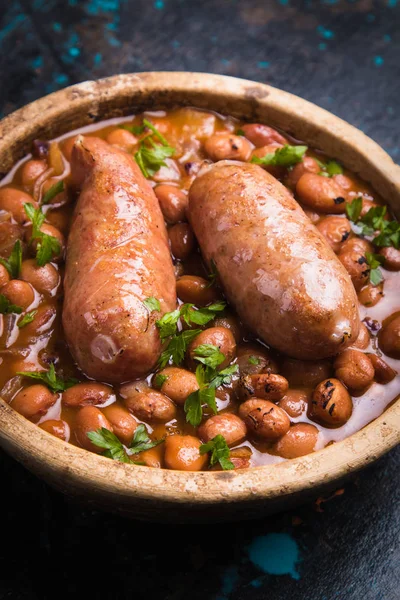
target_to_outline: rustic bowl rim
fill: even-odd
[[[276,464],[229,472],[184,472],[118,463],[71,445],[52,436],[18,414],[0,398],[0,445],[24,464],[50,481],[62,478],[66,488],[88,486],[97,494],[133,500],[137,498],[193,505],[258,501],[287,496],[334,481],[372,462],[400,442],[400,399],[396,400],[384,413],[361,430],[342,441],[306,456]],[[354,127],[316,105],[286,92],[261,83],[220,75],[184,72],[150,72],[114,76],[96,81],[83,82],[41,98],[11,114],[0,122],[0,165],[7,169],[15,162],[21,147],[38,131],[39,123],[48,123],[80,105],[92,106],[94,112],[101,103],[116,97],[146,99],[168,97],[168,93],[201,99],[213,110],[212,100],[218,98],[221,106],[226,97],[232,105],[240,107],[250,103],[253,117],[268,112],[268,124],[280,126],[285,118],[289,124],[286,130],[298,132],[302,122],[307,126],[299,137],[315,147],[320,135],[326,137],[323,149],[335,158],[340,149],[342,162],[379,187],[384,199],[389,202],[398,214],[400,205],[400,169],[376,143]]]

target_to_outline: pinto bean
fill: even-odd
[[[231,331],[235,339],[236,343],[240,342],[242,338],[242,330],[241,325],[239,319],[235,315],[231,314],[226,314],[226,315],[215,318],[212,323],[216,327],[222,327],[227,329]]]
[[[160,371],[158,375],[168,378],[161,384],[160,391],[167,396],[177,404],[182,406],[190,394],[198,390],[199,388],[196,377],[193,373],[185,369],[176,367],[167,367]]]
[[[265,372],[278,373],[278,367],[276,363],[262,346],[258,346],[246,344],[237,348],[237,363],[239,367],[239,371],[240,375],[251,375]]]
[[[162,468],[164,465],[164,443],[154,447],[141,453],[140,454],[140,462],[144,462],[146,466],[153,468]]]
[[[231,449],[229,459],[234,464],[234,468],[236,469],[249,468],[251,459],[252,453],[251,449],[245,446],[242,447],[233,449]]]
[[[199,362],[195,360],[195,352],[198,347],[202,345],[211,345],[216,346],[225,357],[225,359],[218,367],[219,370],[223,369],[228,366],[235,356],[236,354],[236,344],[235,339],[230,330],[223,327],[212,327],[201,332],[190,344],[187,351],[187,362],[194,370],[199,363]]]
[[[362,238],[356,236],[354,237],[349,237],[342,245],[340,249],[340,253],[351,252],[357,252],[360,254],[365,256],[366,252],[373,253],[374,249],[373,245],[368,241]]]
[[[25,310],[33,303],[34,299],[34,291],[31,285],[24,281],[14,279],[5,284],[1,290],[1,292],[9,301],[11,303],[23,308]]]
[[[34,160],[29,160],[23,164],[20,173],[21,182],[23,187],[29,191],[31,191],[37,178],[44,173],[48,168],[46,160]]]
[[[158,200],[165,220],[170,224],[175,224],[179,222],[186,221],[186,211],[188,204],[188,198],[186,193],[181,189],[175,186],[167,184],[160,184],[155,187],[154,191]]]
[[[363,390],[370,386],[374,378],[374,368],[371,361],[367,355],[360,351],[355,349],[346,349],[337,357],[334,364],[335,374],[338,379],[348,388],[353,391],[358,391]]]
[[[45,223],[40,228],[41,232],[46,234],[57,239],[60,245],[60,251],[55,257],[54,255],[54,259],[58,259],[63,256],[65,248],[65,239],[62,233],[56,228],[49,224]],[[25,230],[25,237],[26,241],[30,243],[33,251],[36,252],[39,239],[37,238],[32,238],[33,230],[30,224]]]
[[[60,282],[60,276],[57,270],[50,262],[43,266],[38,266],[35,258],[22,261],[20,276],[22,280],[29,283],[41,294],[45,293],[53,295],[55,292]]]
[[[204,148],[207,155],[214,161],[227,160],[225,159],[247,161],[250,157],[252,146],[250,142],[243,136],[237,136],[229,132],[221,132],[213,135],[205,141]]]
[[[258,148],[275,142],[281,145],[287,144],[287,139],[276,130],[266,125],[257,123],[250,124],[246,124],[241,127],[247,139]]]
[[[244,440],[247,432],[245,423],[237,415],[230,413],[222,413],[211,417],[197,429],[200,437],[205,443],[213,439],[218,435],[223,435],[228,446],[232,446],[238,444]]]
[[[274,401],[280,400],[287,392],[289,385],[287,379],[286,379],[280,375],[272,373],[264,373],[262,374],[245,375],[240,378],[238,391],[241,399],[245,400],[254,397]]]
[[[4,187],[0,189],[0,210],[11,212],[13,217],[17,223],[22,225],[28,222],[29,220],[24,208],[24,203],[32,203],[36,209],[37,208],[37,204],[29,194],[15,188],[9,187]]]
[[[187,471],[200,471],[206,467],[208,460],[207,454],[201,455],[199,449],[201,445],[201,441],[196,437],[188,435],[171,435],[166,438],[165,443],[165,463],[167,468],[176,470]]]
[[[194,304],[198,306],[205,306],[221,298],[214,286],[209,287],[209,282],[202,277],[191,275],[184,275],[177,280],[176,285],[177,296],[184,302]]]
[[[314,173],[305,173],[298,181],[296,187],[296,193],[300,202],[313,209],[319,212],[328,213],[341,214],[345,212],[346,200],[346,193],[344,189],[335,182],[332,178],[328,178]]]
[[[171,252],[174,257],[180,260],[187,258],[192,252],[195,246],[195,238],[192,229],[188,223],[179,223],[174,225],[168,230],[168,234],[170,242]]]
[[[379,346],[383,353],[392,358],[400,359],[400,315],[385,323],[379,334],[378,340],[379,342]]]
[[[19,413],[34,423],[37,423],[55,403],[57,399],[57,395],[50,392],[50,390],[45,386],[40,384],[36,384],[27,387],[20,391],[14,398],[11,403],[11,406]]]
[[[380,249],[378,253],[385,258],[384,265],[383,265],[387,270],[394,271],[400,271],[400,250],[393,247],[386,247]]]
[[[74,431],[75,438],[78,444],[83,448],[98,454],[102,454],[105,450],[97,446],[91,442],[87,435],[90,432],[97,431],[98,429],[105,428],[112,432],[112,426],[108,420],[99,409],[94,406],[87,405],[80,409],[76,416]]]
[[[295,188],[301,176],[307,173],[319,173],[321,169],[320,165],[317,162],[313,157],[304,156],[301,162],[297,164],[290,170],[288,172],[285,183],[291,188]]]
[[[149,388],[149,389],[139,392],[133,393],[125,399],[125,403],[129,411],[140,420],[147,421],[154,421],[165,422],[170,421],[176,417],[176,408],[173,402],[161,392],[155,391]]]
[[[282,146],[277,143],[272,143],[253,150],[251,158],[264,158],[266,155],[273,154]],[[283,179],[286,173],[286,168],[278,165],[270,165],[260,164],[261,167],[267,171],[277,179]]]
[[[383,283],[376,286],[372,284],[368,284],[361,289],[358,294],[358,299],[360,303],[364,306],[369,307],[374,306],[382,299],[383,295]]]
[[[49,330],[51,327],[56,317],[56,306],[49,304],[43,304],[38,308],[33,320],[28,324],[24,326],[22,330],[26,336],[30,337],[34,337],[39,335]]]
[[[69,441],[70,434],[70,430],[69,426],[65,421],[61,420],[50,419],[39,424],[39,427],[43,430],[60,439],[67,442]]]
[[[357,348],[362,350],[367,348],[369,344],[370,340],[370,335],[368,330],[364,323],[360,323],[360,331],[357,340],[354,342],[353,347]]]
[[[138,139],[129,131],[121,127],[112,131],[107,135],[106,140],[109,144],[116,146],[125,151],[128,152],[132,151],[133,147],[138,143]]]
[[[352,414],[353,406],[351,396],[343,385],[338,379],[330,378],[323,381],[315,388],[310,406],[310,418],[319,422],[326,426],[335,427],[340,427],[348,421]]]
[[[132,441],[135,431],[138,425],[137,421],[134,418],[125,408],[117,404],[114,403],[101,409],[104,415],[111,424],[114,434],[119,438],[121,442],[127,446],[129,446]]]
[[[114,395],[113,390],[110,386],[95,382],[83,382],[72,386],[63,392],[62,401],[65,406],[72,407],[81,407],[89,405],[100,406],[110,401]]]
[[[250,434],[268,441],[274,441],[282,436],[289,430],[290,424],[290,419],[283,409],[269,401],[257,398],[254,398],[241,404],[239,411],[239,415],[246,425]]]
[[[308,361],[304,361],[288,358],[284,358],[282,365],[282,374],[288,379],[290,386],[297,387],[314,387],[324,379],[328,378],[332,373],[332,366],[330,360]]]
[[[368,283],[370,275],[370,267],[367,262],[365,255],[357,250],[353,251],[346,251],[342,250],[339,255],[339,259],[349,274],[352,280],[354,286],[357,291],[360,291],[362,287]]]
[[[274,445],[269,451],[286,459],[292,459],[306,455],[314,451],[318,438],[319,431],[316,426],[306,423],[299,423],[293,425],[283,437],[274,444]]]
[[[304,390],[293,389],[289,389],[286,393],[284,397],[279,401],[278,405],[291,417],[298,417],[302,415],[307,409],[309,398],[309,394]]]
[[[322,234],[335,253],[339,252],[344,241],[347,240],[351,232],[351,226],[349,220],[346,218],[338,216],[327,216],[320,220],[316,226]]]
[[[0,289],[7,283],[10,281],[10,276],[5,266],[1,264],[0,265]]]
[[[397,372],[380,357],[378,355],[371,353],[367,354],[372,364],[375,372],[375,382],[382,384],[386,384],[393,380],[396,376]]]

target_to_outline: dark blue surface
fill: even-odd
[[[345,487],[344,493],[321,505],[311,504],[294,511],[260,521],[217,526],[156,526],[134,522],[84,508],[51,490],[2,453],[1,460],[2,542],[0,546],[0,598],[35,600],[87,596],[93,599],[208,600],[400,600],[399,544],[400,520],[400,449],[396,449]],[[217,72],[264,81],[313,101],[361,128],[395,157],[399,157],[399,107],[400,5],[394,0],[325,1],[207,0],[19,0],[2,0],[0,24],[0,112],[4,115],[38,97],[75,82],[125,72],[145,70],[185,70]]]

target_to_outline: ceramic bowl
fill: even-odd
[[[349,438],[309,455],[277,464],[232,472],[182,472],[122,464],[67,444],[35,426],[0,399],[0,444],[3,449],[41,478],[57,489],[108,510],[117,511],[134,518],[163,521],[217,521],[251,518],[285,509],[338,485],[346,477],[377,459],[400,442],[400,400],[396,401],[378,418]],[[352,171],[371,184],[400,217],[400,169],[380,147],[361,132],[332,114],[302,99],[264,84],[217,75],[190,73],[153,72],[147,73],[120,75],[105,79],[81,83],[40,99],[5,118],[0,124],[0,172],[5,173],[30,150],[31,142],[36,138],[50,139],[88,124],[108,118],[127,115],[148,109],[155,110],[187,105],[212,110],[255,122],[263,122],[281,129],[336,158]]]

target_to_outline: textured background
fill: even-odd
[[[399,543],[400,521],[400,452],[398,448],[365,472],[333,499],[260,521],[219,526],[155,526],[133,522],[81,507],[49,489],[2,453],[0,467],[2,518],[0,554],[0,598],[42,600],[86,595],[92,599],[219,600],[303,600],[400,600]],[[264,81],[313,101],[362,129],[384,147],[395,159],[399,159],[400,3],[395,0],[331,0],[298,2],[283,0],[0,0],[0,112],[2,116],[22,105],[68,84],[118,73],[145,70],[187,70],[216,72]]]

